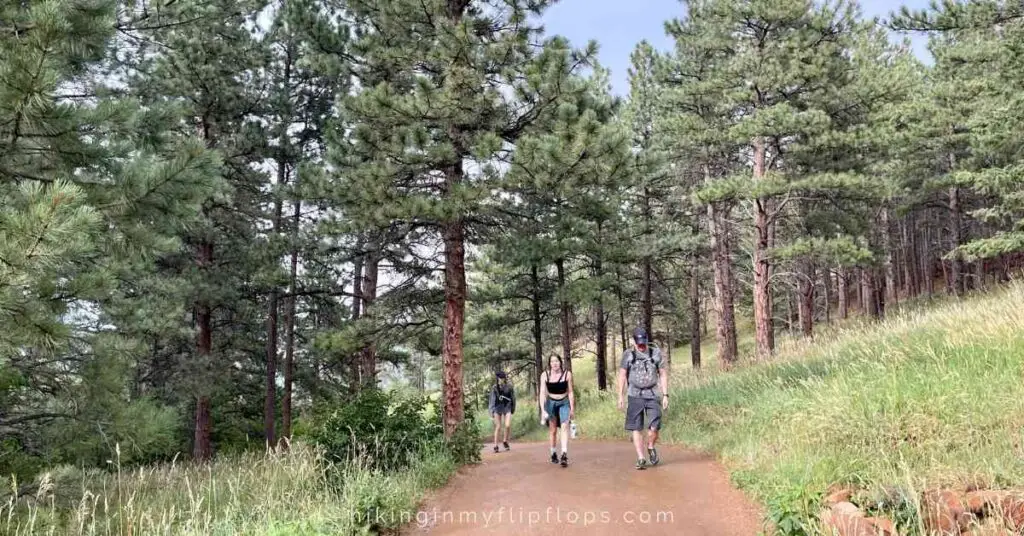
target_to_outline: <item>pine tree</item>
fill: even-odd
[[[557,39],[536,48],[537,30],[531,26],[528,17],[540,13],[550,2],[473,2],[466,0],[391,0],[384,2],[351,1],[346,6],[359,32],[353,47],[362,61],[357,73],[364,90],[344,101],[343,113],[354,125],[349,135],[339,141],[337,164],[349,186],[348,215],[368,229],[379,228],[398,223],[431,230],[443,246],[445,308],[443,328],[443,421],[446,434],[452,434],[463,420],[463,339],[467,290],[465,272],[466,243],[474,229],[497,209],[490,190],[499,174],[492,162],[504,152],[503,144],[513,144],[540,115],[556,105],[560,84],[585,62]]]

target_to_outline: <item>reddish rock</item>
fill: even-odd
[[[865,517],[863,512],[850,502],[838,502],[822,514],[822,520],[826,528],[835,536],[898,536],[891,522],[885,519]]]
[[[1000,498],[998,512],[1001,516],[1007,528],[1018,533],[1024,531],[1024,496],[1012,493],[1007,493]]]
[[[835,490],[826,496],[824,502],[827,507],[830,507],[838,503],[850,502],[853,492],[851,489],[844,488]]]
[[[929,491],[924,494],[921,504],[923,522],[926,530],[939,536],[961,536],[967,527],[963,523],[971,521],[964,514],[970,513],[965,508],[962,495],[956,492],[947,490]]]

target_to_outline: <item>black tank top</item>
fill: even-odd
[[[559,381],[556,382],[546,381],[547,391],[550,394],[565,394],[568,389],[568,383],[565,379],[565,375],[566,371],[562,371]]]

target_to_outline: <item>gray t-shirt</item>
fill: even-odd
[[[661,395],[660,389],[660,380],[654,388],[650,390],[646,390],[641,394],[639,389],[629,384],[628,375],[628,366],[632,356],[632,352],[636,352],[637,359],[643,359],[644,353],[634,348],[625,351],[622,356],[620,364],[620,368],[627,369],[627,396],[651,399],[659,399]],[[658,348],[653,348],[649,346],[647,351],[652,352],[651,357],[659,367],[660,374],[660,368],[663,364],[661,355]]]

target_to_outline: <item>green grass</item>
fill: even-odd
[[[734,482],[763,504],[779,533],[814,534],[820,498],[832,484],[851,484],[865,490],[861,500],[871,507],[878,506],[904,525],[902,534],[919,532],[916,498],[922,489],[971,482],[998,487],[1024,484],[1024,286],[1018,284],[970,300],[941,302],[931,308],[903,312],[882,323],[820,330],[813,341],[780,337],[778,355],[768,363],[745,363],[728,374],[716,370],[713,347],[704,352],[705,371],[696,374],[688,365],[689,351],[679,349],[671,381],[671,406],[664,416],[663,440],[699,447],[720,456],[732,473]],[[581,398],[577,416],[584,438],[625,438],[613,395],[588,390]],[[870,498],[886,499],[881,505],[872,504]]]
[[[20,536],[42,534],[67,535],[340,535],[384,532],[416,519],[416,507],[427,489],[442,486],[457,467],[450,455],[439,451],[426,452],[409,470],[390,474],[369,471],[358,465],[328,467],[314,449],[297,444],[287,453],[250,454],[220,459],[208,465],[170,464],[122,472],[83,471],[65,466],[43,474],[38,490],[16,502],[6,497],[0,507],[0,533]]]

